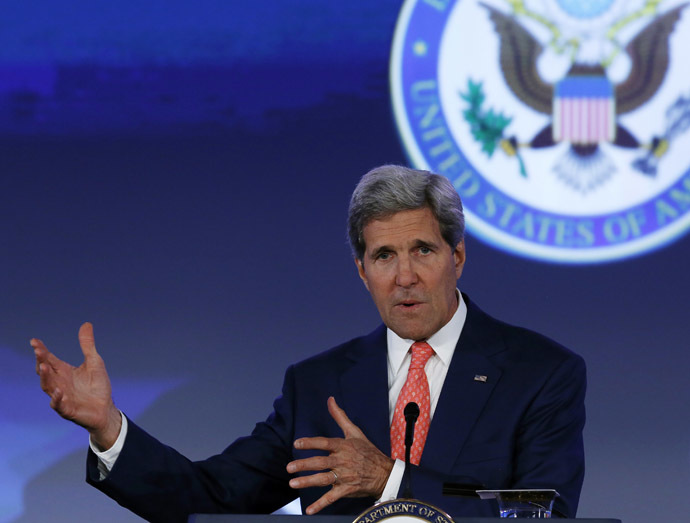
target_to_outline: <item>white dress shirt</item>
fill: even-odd
[[[432,420],[453,354],[466,320],[467,308],[459,292],[457,290],[458,300],[458,308],[449,322],[426,341],[434,349],[434,353],[426,363],[425,369],[430,389],[430,416]],[[410,346],[417,340],[405,340],[387,328],[388,368],[389,408],[389,425],[391,422],[399,394],[406,380],[411,360]],[[101,453],[91,440],[89,442],[91,449],[98,458],[98,469],[103,480],[114,465],[123,447],[128,428],[126,416],[122,415],[122,428],[114,446]],[[404,470],[404,461],[396,460],[380,501],[387,501],[396,498],[401,483]]]
[[[435,352],[429,359],[424,368],[430,388],[430,416],[432,420],[447,373],[458,341],[466,320],[467,307],[458,291],[458,308],[449,322],[426,341]],[[388,359],[389,409],[389,423],[392,423],[393,416],[398,397],[407,377],[408,371],[411,361],[411,346],[416,340],[404,340],[388,328],[387,333]],[[402,480],[404,469],[404,461],[396,460],[380,501],[388,501],[396,498]]]

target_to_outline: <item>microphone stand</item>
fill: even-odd
[[[412,499],[411,478],[410,453],[414,438],[414,427],[420,412],[419,406],[414,402],[409,402],[404,409],[404,414],[406,422],[405,443],[405,467],[403,476],[403,480],[405,487],[403,493],[403,498]]]

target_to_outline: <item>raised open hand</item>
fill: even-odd
[[[301,471],[320,471],[311,475],[294,478],[289,482],[292,488],[302,488],[333,485],[330,490],[306,509],[307,514],[314,514],[343,497],[380,497],[393,467],[394,461],[376,448],[357,426],[353,424],[344,411],[337,404],[332,396],[328,400],[329,413],[343,431],[344,438],[330,438],[320,437],[302,438],[295,441],[294,446],[300,449],[315,449],[329,451],[329,456],[318,456],[292,461],[287,466],[287,471],[292,474]]]
[[[33,338],[30,343],[34,350],[36,359],[36,371],[40,378],[41,389],[51,398],[50,405],[61,416],[87,429],[90,433],[95,444],[105,450],[111,447],[117,438],[121,425],[121,414],[113,404],[110,381],[103,361],[96,350],[93,327],[90,323],[84,323],[79,330],[79,341],[85,361],[78,367],[74,367],[58,358],[47,349],[43,342]]]

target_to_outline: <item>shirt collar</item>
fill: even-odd
[[[459,291],[456,288],[456,293],[458,297],[458,307],[450,321],[428,339],[427,342],[446,366],[449,366],[456,346],[465,323],[467,312],[467,307]],[[391,329],[387,329],[387,341],[389,365],[396,375],[402,365],[403,361],[411,346],[417,340],[404,339],[395,334]]]

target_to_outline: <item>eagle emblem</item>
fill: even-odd
[[[493,245],[519,255],[563,263],[594,263],[633,256],[667,244],[690,229],[690,81],[684,61],[690,47],[689,0],[405,0],[399,15],[391,53],[391,90],[394,113],[402,141],[413,165],[447,175],[464,201],[469,232]]]
[[[551,117],[550,122],[527,142],[523,143],[515,136],[500,139],[500,146],[507,155],[519,156],[518,148],[527,147],[535,149],[550,147],[561,142],[569,142],[570,148],[554,168],[562,180],[584,194],[603,183],[615,171],[615,167],[598,145],[605,142],[627,149],[642,149],[647,152],[632,163],[633,169],[647,176],[656,176],[658,162],[668,149],[672,131],[685,130],[690,122],[690,100],[680,97],[675,104],[675,120],[666,133],[655,136],[647,143],[642,142],[616,118],[633,111],[648,101],[657,91],[664,80],[669,62],[669,37],[687,4],[685,3],[656,16],[632,38],[624,48],[615,40],[615,35],[631,23],[653,12],[658,1],[647,1],[641,9],[613,22],[603,30],[603,38],[611,44],[608,56],[602,53],[581,57],[581,50],[591,43],[575,37],[559,43],[560,32],[554,23],[535,12],[528,10],[523,1],[511,1],[513,14],[507,14],[486,3],[481,4],[488,12],[500,39],[499,60],[504,79],[516,97],[533,110]],[[552,32],[550,45],[562,54],[569,51],[570,65],[564,77],[554,83],[546,82],[537,71],[537,61],[545,50],[543,45],[519,20],[518,14],[539,23]],[[624,52],[631,63],[627,77],[615,84],[608,78],[607,69]],[[462,95],[471,104],[480,85],[469,82],[468,92]],[[602,37],[590,32],[584,35],[588,40]],[[520,159],[520,173],[527,176],[524,164]],[[475,126],[476,122],[468,111],[468,121]]]

